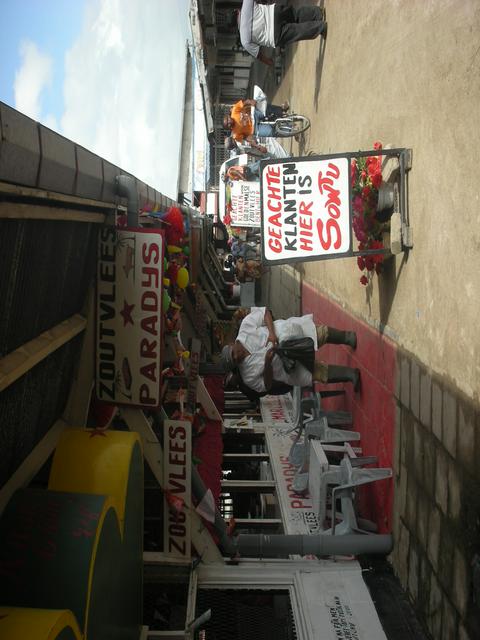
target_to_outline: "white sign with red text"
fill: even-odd
[[[164,534],[164,553],[177,557],[188,559],[191,555],[191,518],[190,514],[191,502],[191,422],[185,421],[164,420],[164,487],[165,503]]]
[[[330,157],[332,158],[309,160],[305,159],[285,160],[263,165],[261,178],[262,216],[262,253],[265,260],[271,263],[285,263],[297,260],[303,261],[343,255],[351,252],[351,230],[349,188],[350,163],[347,157]]]
[[[279,428],[265,428],[265,436],[276,486],[277,496],[280,508],[285,533],[292,534],[317,534],[319,530],[319,523],[309,495],[298,496],[292,489],[292,482],[298,468],[290,463],[288,459],[289,453],[296,434],[289,427]]]
[[[285,423],[294,424],[294,410],[292,398],[290,393],[282,395],[268,395],[260,398],[260,407],[262,419],[262,422],[266,424]]]
[[[107,226],[100,231],[97,276],[96,393],[99,400],[117,404],[126,404],[152,408],[158,407],[160,403],[160,387],[162,343],[163,234],[158,230],[141,230],[123,229]]]

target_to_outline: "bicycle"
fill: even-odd
[[[309,118],[305,116],[297,114],[289,114],[271,121],[274,126],[275,137],[286,138],[298,135],[308,130],[311,124]]]
[[[288,114],[278,118],[267,118],[262,122],[274,124],[274,137],[284,138],[293,137],[306,131],[310,126],[310,121],[308,117],[294,113]],[[253,93],[253,97],[256,102],[257,108],[265,116],[267,109],[267,99],[265,94],[259,86],[255,84]],[[252,120],[253,118],[253,108],[252,110]]]

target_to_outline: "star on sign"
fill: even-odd
[[[124,304],[123,308],[120,312],[120,314],[123,318],[124,322],[123,326],[125,327],[128,323],[134,324],[133,321],[131,314],[135,306],[133,303],[132,305],[128,304],[126,300],[124,300]]]

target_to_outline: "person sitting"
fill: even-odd
[[[298,361],[292,372],[287,373],[280,357],[276,352],[278,343],[288,338],[301,336],[312,338],[314,350],[327,343],[344,344],[356,349],[356,333],[349,331],[341,331],[325,325],[314,325],[312,314],[273,321],[271,312],[264,307],[252,307],[250,313],[243,318],[235,342],[224,346],[221,353],[221,358],[227,372],[238,368],[244,384],[257,393],[268,392],[274,382],[280,382],[293,386],[309,387],[314,382],[330,383],[335,382],[351,382],[356,390],[360,380],[360,371],[355,368],[327,364],[320,361],[315,361],[312,373]]]
[[[242,142],[237,142],[231,135],[227,135],[224,140],[225,149],[229,157],[232,157],[236,155],[247,154],[268,158],[270,156],[265,146],[257,143],[255,137],[251,136],[253,140],[253,145],[251,140],[247,139]]]
[[[227,168],[225,172],[221,175],[224,182],[241,180],[246,181],[259,181],[259,175],[260,161],[258,161],[245,165],[233,165]]]
[[[242,283],[249,281],[253,281],[257,279],[261,278],[263,272],[262,267],[260,260],[252,259],[244,259],[243,257],[239,257],[236,261],[235,266],[235,275],[238,281]]]
[[[270,137],[275,136],[275,128],[272,122],[267,122],[267,116],[275,119],[285,114],[289,107],[288,102],[281,106],[269,105],[266,111],[267,115],[264,115],[257,107],[256,101],[252,99],[238,100],[231,108],[230,114],[224,116],[223,123],[224,129],[231,131],[231,135],[236,142],[242,142],[247,140],[251,143],[254,135],[258,137]],[[252,115],[252,106],[253,108],[253,118]]]

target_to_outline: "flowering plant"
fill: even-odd
[[[378,190],[382,182],[381,164],[379,156],[358,157],[351,160],[351,175],[353,219],[352,224],[355,235],[358,241],[358,250],[383,249],[382,235],[383,225],[376,219],[378,196]],[[369,277],[375,271],[378,275],[382,270],[384,255],[381,253],[357,257],[357,264],[360,270],[364,272],[359,281],[364,285],[368,285]],[[381,142],[374,142],[374,149],[382,149]]]

